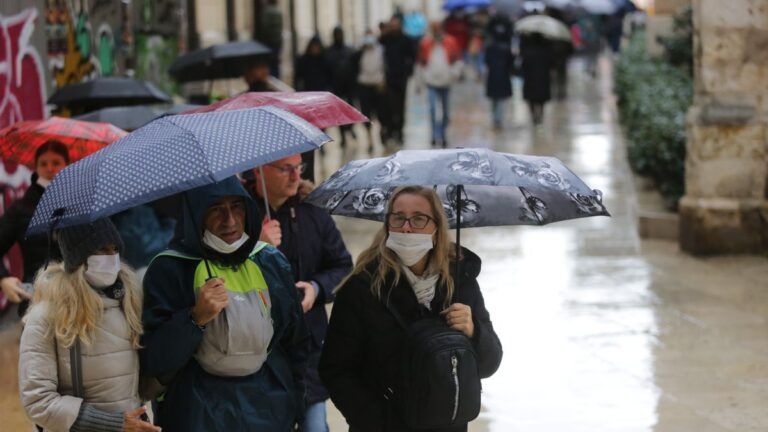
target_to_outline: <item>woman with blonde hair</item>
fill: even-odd
[[[42,429],[53,431],[160,431],[147,421],[138,393],[139,367],[137,351],[141,334],[141,290],[133,272],[119,260],[124,244],[110,219],[103,218],[94,222],[60,229],[56,232],[63,259],[63,263],[55,263],[40,271],[35,279],[33,305],[25,317],[25,326],[21,337],[19,367],[19,382],[22,403],[29,418]]]
[[[480,270],[480,258],[465,248],[460,251],[461,275],[457,280],[455,273],[455,246],[450,241],[447,221],[441,201],[433,189],[416,186],[398,188],[391,196],[385,223],[368,248],[362,252],[353,271],[338,287],[319,369],[322,380],[328,389],[332,400],[345,417],[352,431],[407,431],[425,428],[434,431],[466,431],[468,421],[475,417],[479,409],[480,378],[491,376],[499,366],[502,355],[501,345],[494,331],[476,279]],[[422,361],[413,367],[413,358]]]

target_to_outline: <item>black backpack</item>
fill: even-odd
[[[393,385],[386,388],[385,397],[392,401],[408,427],[412,429],[424,429],[441,428],[464,425],[479,416],[481,395],[481,384],[476,353],[471,340],[462,333],[452,329],[441,319],[432,317],[420,319],[408,325],[391,305],[387,303],[387,307],[406,332],[406,339],[399,362],[394,365],[393,378]]]

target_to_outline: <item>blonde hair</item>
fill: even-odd
[[[76,339],[87,345],[91,343],[95,331],[102,317],[104,304],[102,298],[85,280],[85,265],[81,266],[75,271],[71,273],[66,272],[62,263],[53,263],[45,270],[39,271],[35,279],[33,304],[46,304],[44,315],[56,339],[66,348],[72,347]],[[136,349],[140,348],[139,339],[143,332],[141,321],[142,293],[135,274],[127,265],[123,264],[119,274],[125,293],[121,302],[123,312],[131,333],[130,338],[132,346]]]
[[[410,194],[423,197],[429,202],[432,213],[432,217],[436,226],[434,247],[428,254],[428,262],[427,273],[439,275],[446,289],[445,302],[446,307],[450,304],[454,291],[454,282],[450,272],[450,261],[456,258],[455,249],[448,235],[448,223],[441,200],[433,189],[420,186],[404,186],[396,189],[388,201],[387,214],[392,212],[394,203],[398,197],[404,194]],[[401,268],[402,264],[395,252],[385,246],[389,235],[388,223],[385,221],[382,227],[375,235],[371,245],[358,256],[357,262],[352,271],[338,286],[337,290],[344,286],[349,279],[359,274],[366,274],[372,277],[371,290],[376,298],[381,299],[381,291],[389,275],[394,274],[394,283],[398,284],[402,275]],[[378,261],[378,267],[373,275],[368,268],[371,263]]]

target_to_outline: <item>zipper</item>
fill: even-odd
[[[459,392],[460,390],[457,367],[458,365],[458,360],[455,354],[451,356],[452,372],[454,381],[455,391],[454,406],[452,418],[451,422],[454,422],[456,418],[458,413],[459,401]]]

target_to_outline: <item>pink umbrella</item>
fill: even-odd
[[[369,119],[343,100],[329,92],[248,92],[213,104],[183,112],[185,114],[242,109],[268,105],[272,105],[286,110],[300,117],[319,128],[324,129],[330,127],[370,121]]]

